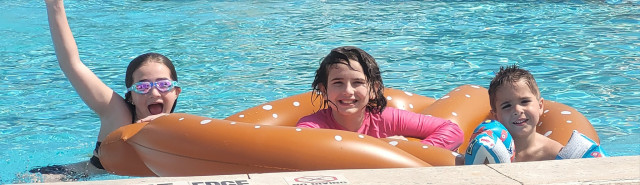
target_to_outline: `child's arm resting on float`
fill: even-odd
[[[462,144],[463,140],[463,134],[461,130],[458,125],[448,120],[437,118],[438,122],[432,122],[430,124],[435,131],[430,134],[424,139],[423,138],[422,143],[428,144],[448,149],[454,151]],[[436,118],[435,116],[430,118]]]
[[[463,133],[459,126],[451,121],[439,118],[396,109],[393,111],[394,117],[393,123],[395,128],[395,135],[401,135],[405,136],[423,138],[422,143],[433,146],[445,148],[454,151],[463,143]]]

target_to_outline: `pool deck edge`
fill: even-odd
[[[591,159],[575,159],[501,164],[479,165],[414,168],[374,169],[334,170],[249,174],[181,177],[154,177],[114,180],[70,182],[36,183],[40,185],[89,185],[100,184],[127,185],[134,184],[157,185],[161,184],[188,185],[276,185],[347,184],[351,185],[402,184],[640,184],[640,155],[635,156],[626,156]],[[317,182],[315,183],[305,183],[303,182]]]

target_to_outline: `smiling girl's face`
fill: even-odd
[[[334,64],[329,67],[327,86],[325,90],[326,97],[325,98],[330,101],[329,105],[332,107],[333,115],[336,116],[363,116],[364,110],[368,103],[370,98],[370,94],[366,76],[365,75],[362,67],[357,61],[350,61],[349,64],[341,63]]]

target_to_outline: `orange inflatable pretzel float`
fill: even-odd
[[[108,135],[101,145],[99,155],[102,164],[107,171],[120,175],[135,176],[192,176],[317,170],[418,167],[455,165],[455,158],[458,154],[442,148],[427,146],[419,142],[388,139],[379,139],[357,133],[339,130],[296,128],[295,125],[300,118],[318,110],[321,100],[311,100],[311,91],[267,103],[242,111],[222,120],[180,113],[176,113],[158,118],[149,123],[137,123],[122,127]],[[463,85],[453,90],[438,100],[390,88],[385,89],[384,93],[388,101],[388,106],[447,119],[457,123],[464,132],[464,140],[468,141],[474,128],[485,119],[491,118],[487,90],[483,87],[472,85]],[[597,134],[586,118],[576,110],[563,104],[546,100],[544,113],[538,126],[538,132],[564,144],[568,141],[572,130],[576,130],[599,143]],[[465,142],[458,150],[463,152],[469,144]]]

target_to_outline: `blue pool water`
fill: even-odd
[[[603,148],[612,156],[640,155],[640,3],[636,1],[524,1],[512,2],[490,1],[456,2],[422,1],[245,1],[213,2],[197,0],[193,1],[68,1],[66,6],[70,24],[79,45],[81,58],[105,83],[122,94],[124,90],[124,72],[129,61],[137,55],[148,52],[158,52],[166,55],[175,62],[183,89],[176,111],[216,118],[224,118],[236,112],[270,101],[308,91],[320,59],[334,47],[348,45],[360,46],[378,60],[386,86],[434,98],[440,97],[459,85],[475,84],[487,87],[495,71],[504,65],[517,64],[530,70],[537,78],[543,97],[572,106],[584,114],[596,128]],[[91,155],[99,128],[99,119],[81,100],[58,67],[49,32],[44,1],[0,1],[0,43],[1,76],[0,89],[0,184],[30,182],[23,175],[32,167],[86,161]],[[85,180],[130,178],[109,175]]]

